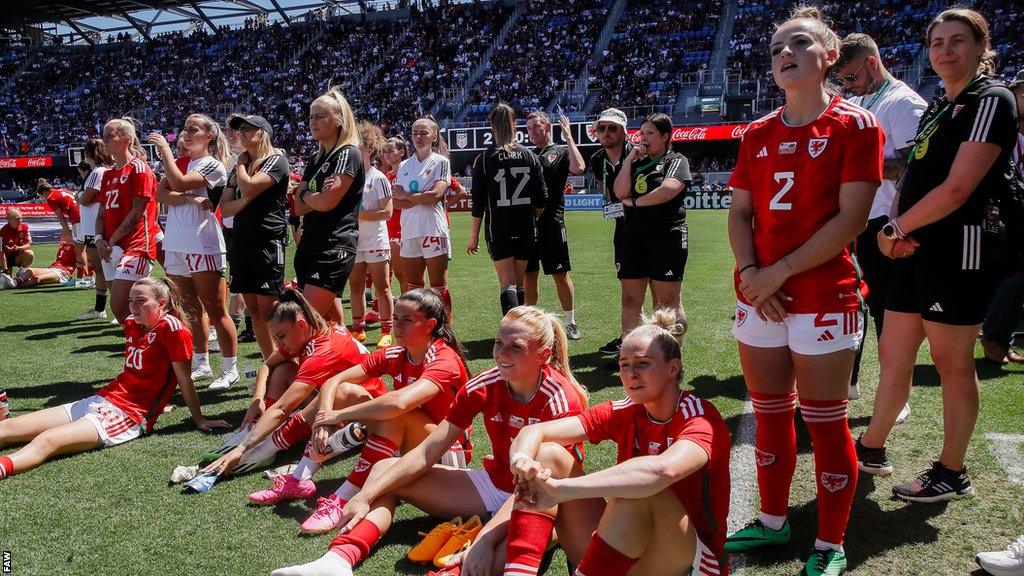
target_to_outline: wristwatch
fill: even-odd
[[[895,240],[902,239],[904,236],[899,228],[898,224],[895,219],[890,219],[881,229],[882,235],[891,240]]]

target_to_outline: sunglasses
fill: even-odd
[[[616,132],[619,130],[619,126],[614,124],[609,125],[598,125],[595,130],[595,131],[599,133],[608,132]]]
[[[849,75],[837,76],[837,80],[844,83],[850,83],[855,82],[864,68],[868,62],[868,57],[863,62],[861,66],[853,73]]]

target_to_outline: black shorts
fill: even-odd
[[[332,292],[341,297],[345,289],[355,261],[355,250],[336,246],[325,249],[305,247],[300,243],[295,256],[294,265],[296,276],[300,290],[309,284]]]
[[[536,272],[542,267],[545,275],[563,274],[571,270],[568,241],[564,222],[552,222],[539,227],[537,243],[527,265],[526,272]]]
[[[508,240],[494,241],[487,239],[487,248],[492,260],[495,261],[511,258],[518,260],[529,260],[534,250],[537,243],[533,238],[522,237],[514,240]]]
[[[634,279],[645,279],[668,282],[682,282],[688,254],[687,229],[685,225],[658,232],[648,230],[632,229],[625,229],[621,232],[616,252],[616,260],[617,278],[621,280]]]
[[[230,292],[238,294],[257,294],[275,296],[280,295],[284,281],[285,265],[285,250],[283,240],[263,240],[235,238],[228,249],[227,258],[231,273],[230,284]]]
[[[885,309],[903,313],[920,314],[923,320],[944,324],[969,326],[982,323],[986,316],[990,302],[1001,276],[997,260],[998,239],[982,231],[980,226],[961,226],[920,239],[921,245],[912,257],[892,260],[888,287],[885,297]]]
[[[222,225],[222,234],[225,241],[226,251],[230,254],[233,238],[233,228],[223,227]]]

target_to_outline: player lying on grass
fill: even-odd
[[[729,500],[729,430],[714,405],[679,387],[683,374],[680,342],[686,330],[686,320],[677,310],[661,309],[625,337],[619,353],[620,376],[627,398],[598,405],[580,415],[529,426],[521,432],[511,446],[511,472],[517,479],[516,500],[528,510],[544,510],[559,506],[559,520],[568,503],[584,499],[608,498],[599,522],[559,522],[558,534],[561,542],[589,539],[589,545],[575,572],[576,576],[617,576],[625,574],[651,576],[688,574],[716,576],[729,574],[723,551]],[[618,463],[611,468],[565,479],[544,462],[544,443],[569,444],[586,439],[594,443],[612,439],[618,446]]]
[[[80,452],[130,441],[152,431],[157,418],[162,412],[177,385],[197,427],[203,431],[230,427],[224,420],[205,420],[191,377],[192,337],[187,328],[187,320],[180,308],[171,284],[164,279],[144,278],[134,283],[130,290],[128,302],[131,315],[125,321],[125,362],[123,371],[108,385],[89,397],[57,407],[49,408],[0,422],[0,448],[17,443],[29,443],[9,456],[0,456],[0,479],[32,469],[53,456]]]
[[[21,268],[15,278],[5,277],[0,277],[0,290],[11,288],[25,289],[37,286],[64,283],[70,279],[78,264],[77,260],[78,256],[77,246],[72,242],[62,240],[58,247],[54,262],[45,268]]]
[[[359,459],[344,484],[328,497],[319,499],[316,512],[301,525],[302,532],[320,533],[334,530],[341,518],[341,509],[363,486],[373,467],[378,461],[408,452],[423,441],[448,414],[452,401],[468,380],[468,373],[461,348],[439,295],[435,290],[421,288],[406,293],[396,301],[394,331],[397,345],[379,350],[328,380],[321,392],[310,455],[302,460],[293,475],[275,483],[272,488],[249,495],[254,502],[267,505],[286,500],[309,498],[317,491],[311,478],[325,459],[318,456],[327,451],[327,439],[335,427],[347,422],[360,422],[368,426],[368,437]],[[338,400],[356,395],[368,381],[374,381],[385,375],[392,377],[394,390],[369,401],[344,407]],[[471,450],[467,434],[456,441],[458,452]],[[465,464],[452,457],[446,463],[462,468]]]
[[[423,442],[402,456],[377,462],[365,486],[345,504],[342,515],[344,527],[325,555],[312,563],[275,570],[272,576],[352,575],[352,567],[367,557],[370,550],[391,525],[394,511],[400,499],[434,516],[443,518],[475,516],[492,519],[481,529],[479,520],[472,520],[453,532],[451,524],[442,524],[409,553],[410,559],[442,566],[462,561],[466,574],[500,574],[509,563],[538,566],[555,521],[547,514],[513,512],[511,492],[515,484],[508,463],[509,444],[526,424],[579,414],[586,405],[585,391],[573,378],[568,363],[567,338],[558,319],[533,307],[516,307],[501,321],[492,350],[496,366],[475,377],[458,393],[448,415]],[[494,454],[484,459],[484,469],[466,470],[435,464],[454,442],[462,437],[477,414],[482,414]],[[537,458],[558,477],[582,475],[582,445],[568,441],[564,447],[553,443],[538,449]],[[470,539],[474,542],[463,557],[452,558]],[[560,517],[565,521],[586,522],[569,512]],[[588,534],[574,547],[582,553]],[[572,557],[573,545],[563,542]]]
[[[244,471],[270,464],[277,452],[309,438],[312,430],[310,424],[319,406],[315,399],[319,390],[329,378],[363,361],[367,355],[366,349],[342,326],[327,322],[296,289],[286,289],[271,312],[268,324],[277,349],[259,369],[252,402],[240,428],[253,427],[239,444],[204,468],[204,472],[216,472],[221,476],[231,473],[240,463],[245,465]],[[348,387],[334,395],[335,405],[340,407],[366,401],[385,393],[387,389],[379,379],[368,379],[360,386]],[[274,485],[286,481],[282,476]]]

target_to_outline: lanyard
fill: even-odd
[[[948,101],[942,109],[930,118],[923,128],[920,130],[915,138],[915,143],[908,157],[908,164],[914,162],[916,157],[916,153],[921,144],[927,141],[937,128],[938,122],[953,105],[956,100],[963,94],[967,92],[972,86],[980,80],[981,76],[979,75],[972,80],[960,93],[954,100]]]
[[[891,76],[887,76],[884,82],[875,93],[870,101],[864,107],[869,111],[884,93],[891,83],[892,78]]]

